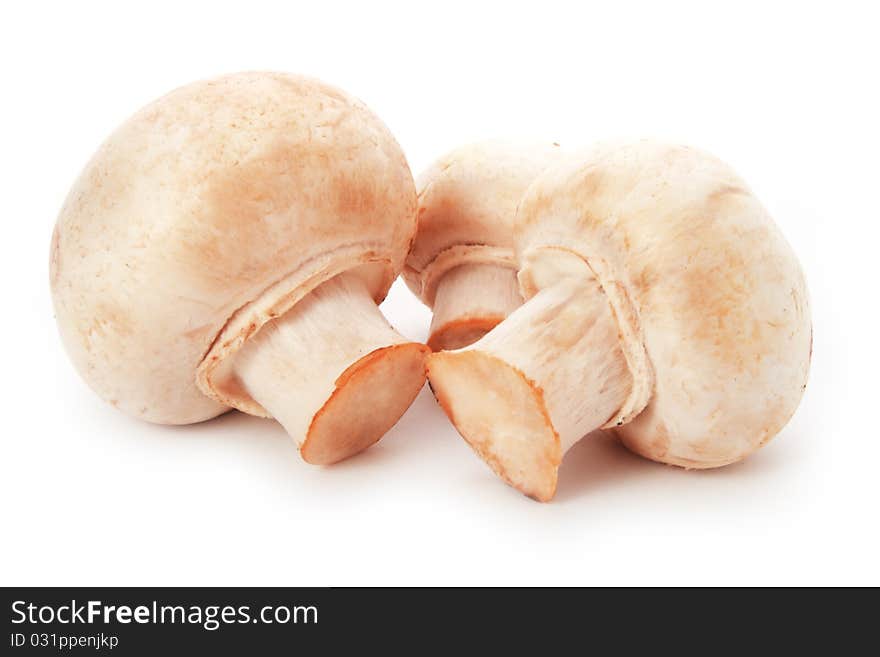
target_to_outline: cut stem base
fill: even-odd
[[[486,352],[476,350],[436,353],[429,359],[429,374],[437,400],[457,429],[478,455],[505,481],[527,495],[539,501],[549,501],[556,491],[557,472],[562,456],[560,441],[550,419],[540,389],[514,366]]]
[[[364,283],[355,274],[342,274],[316,288],[285,315],[266,324],[237,354],[233,367],[242,387],[278,421],[296,441],[305,461],[316,464],[330,464],[351,456],[379,440],[397,421],[416,397],[425,381],[425,358],[429,351],[425,345],[409,341],[392,328],[374,303]]]
[[[479,339],[507,317],[514,310],[522,304],[515,271],[511,268],[493,264],[463,264],[448,271],[438,283],[433,308],[433,314],[428,345],[434,351],[457,349],[471,344]]]
[[[632,379],[620,346],[617,324],[606,298],[594,278],[565,280],[540,292],[479,341],[462,350],[432,354],[428,361],[428,374],[437,399],[462,436],[501,477],[522,492],[543,502],[552,498],[555,493],[558,467],[565,452],[586,434],[602,426],[619,409],[631,390]]]

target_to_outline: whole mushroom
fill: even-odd
[[[231,75],[179,88],[137,112],[101,146],[73,187],[58,218],[51,249],[51,290],[63,343],[80,374],[101,397],[133,416],[158,423],[185,424],[209,419],[232,407],[257,416],[275,417],[298,443],[305,461],[329,464],[362,450],[380,438],[405,411],[424,383],[426,347],[400,336],[376,308],[400,271],[415,228],[416,192],[404,155],[386,127],[362,103],[319,81],[289,74],[257,72]]]
[[[461,147],[443,156],[419,177],[418,232],[407,259],[403,275],[410,289],[434,311],[427,345],[435,350],[460,348],[474,342],[505,318],[523,302],[517,283],[512,232],[516,206],[526,188],[539,173],[561,157],[559,144],[522,144],[500,141],[488,141]]]
[[[462,350],[432,354],[428,361],[429,379],[441,404],[462,435],[502,478],[529,496],[545,502],[554,496],[562,454],[584,436],[597,428],[612,429],[629,449],[650,459],[687,468],[710,468],[736,462],[765,444],[784,427],[799,403],[808,376],[812,336],[807,290],[798,260],[774,222],[742,181],[728,166],[708,154],[689,148],[648,141],[605,144],[542,173],[528,189],[518,208],[515,230],[521,291],[527,302],[481,340]]]

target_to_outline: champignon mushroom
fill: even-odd
[[[515,229],[520,285],[527,302],[483,338],[465,349],[431,354],[428,362],[429,378],[440,403],[463,436],[502,478],[529,496],[545,502],[555,495],[558,465],[567,449],[596,428],[611,428],[629,449],[650,459],[687,468],[710,468],[736,462],[766,443],[783,428],[799,403],[809,370],[812,334],[806,286],[797,258],[771,218],[736,174],[713,156],[685,147],[642,141],[604,145],[545,172],[529,187],[519,207]]]
[[[517,144],[499,141],[489,141],[462,147],[443,156],[419,177],[419,225],[416,239],[407,259],[403,275],[409,287],[425,303],[434,309],[428,344],[434,350],[459,348],[476,341],[522,303],[517,283],[513,249],[512,226],[517,203],[528,185],[540,172],[559,159],[559,144]]]
[[[423,386],[426,347],[404,338],[391,327],[376,307],[398,274],[415,231],[416,192],[404,155],[386,127],[362,103],[317,80],[281,73],[243,73],[195,83],[172,92],[137,112],[102,145],[72,188],[56,224],[51,255],[51,285],[58,324],[66,348],[80,374],[100,396],[127,413],[156,423],[185,424],[209,419],[232,407],[254,415],[276,418],[296,441],[306,462],[330,464],[368,447],[394,424]]]

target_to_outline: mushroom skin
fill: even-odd
[[[555,494],[558,467],[566,450],[594,429],[611,429],[629,449],[649,459],[686,468],[712,468],[742,460],[778,434],[796,410],[806,384],[812,348],[812,331],[807,290],[798,260],[776,225],[742,180],[720,160],[696,149],[650,141],[634,141],[600,145],[542,173],[528,189],[519,205],[515,228],[520,284],[526,303],[479,341],[462,350],[432,354],[428,361],[429,379],[439,401],[464,437],[502,478],[530,496],[545,502]]]
[[[257,416],[278,415],[300,446],[311,436],[312,420],[323,412],[324,424],[347,425],[336,438],[320,430],[324,444],[311,446],[321,463],[341,459],[377,440],[403,413],[424,383],[424,347],[396,334],[376,307],[398,274],[415,231],[416,190],[405,157],[386,127],[362,103],[321,81],[284,73],[248,72],[197,82],[173,91],[137,112],[105,141],[77,179],[60,213],[52,239],[50,277],[57,322],[66,349],[81,376],[104,399],[130,415],[156,423],[187,424],[212,418],[232,407]],[[285,359],[288,377],[279,376],[279,360],[285,351],[298,357]],[[369,392],[380,372],[389,390]],[[262,350],[276,356],[273,366],[254,353]],[[314,322],[305,317],[309,308],[317,308]],[[343,384],[367,388],[341,392]]]
[[[437,160],[418,179],[418,233],[407,258],[403,276],[408,286],[433,312],[428,343],[432,350],[455,349],[476,341],[522,304],[516,273],[513,239],[513,224],[517,203],[527,187],[539,173],[561,158],[561,148],[556,143],[526,144],[495,140],[467,145],[451,151]]]

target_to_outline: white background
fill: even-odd
[[[0,169],[3,237],[3,416],[0,485],[0,583],[7,585],[674,584],[880,584],[880,439],[877,412],[880,135],[878,19],[869,3],[529,3],[302,3],[230,3],[7,3],[0,11]],[[96,398],[72,370],[56,334],[47,281],[49,241],[54,219],[76,174],[103,138],[132,112],[155,97],[191,80],[243,69],[279,69],[319,76],[364,99],[394,131],[416,174],[443,152],[471,140],[493,137],[548,138],[572,146],[611,136],[652,136],[683,141],[714,152],[737,168],[771,211],[803,261],[812,297],[816,345],[810,383],[796,417],[768,447],[741,464],[710,472],[687,472],[641,460],[607,438],[584,440],[564,460],[556,501],[541,506],[499,482],[460,439],[426,390],[380,445],[331,469],[306,465],[279,425],[236,413],[190,428],[153,426],[127,418]],[[404,334],[424,340],[430,313],[398,281],[383,309]]]

